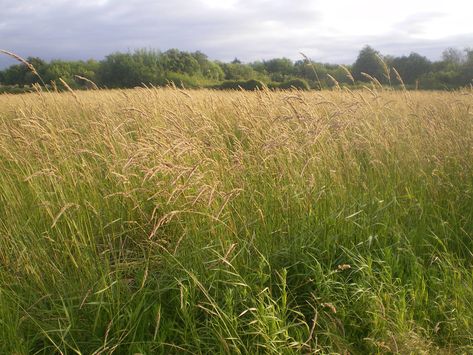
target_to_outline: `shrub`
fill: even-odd
[[[284,82],[280,84],[279,84],[278,88],[286,90],[290,89],[305,90],[310,90],[309,84],[304,80],[302,79],[293,79]]]
[[[241,89],[251,91],[263,88],[265,84],[259,80],[251,79],[252,80],[242,81],[229,80],[223,82],[219,85],[216,88],[224,90],[239,90]]]
[[[217,89],[226,90],[239,90],[242,86],[243,85],[243,81],[229,80],[227,80],[216,86]]]
[[[246,90],[253,91],[258,89],[262,89],[264,87],[264,83],[258,80],[252,79],[243,83],[242,88]]]
[[[8,86],[4,86],[0,85],[0,94],[6,93],[9,94],[17,94],[26,93],[32,91],[33,89],[29,87]]]

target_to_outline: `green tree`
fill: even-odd
[[[282,82],[290,77],[294,74],[294,63],[290,59],[286,58],[275,58],[275,59],[264,61],[263,62],[266,74],[267,72],[270,76],[272,81]]]
[[[24,73],[24,78],[25,84],[30,85],[37,83],[40,84],[42,83],[40,77],[42,78],[44,75],[48,65],[47,64],[44,60],[38,57],[28,57],[27,62],[31,64],[35,69],[37,73],[38,74],[35,74],[28,68],[24,65],[21,65],[22,69]]]
[[[141,50],[132,54],[128,53],[115,53],[108,56],[101,62],[98,71],[98,75],[99,81],[102,85],[110,87],[132,87],[141,85],[142,83],[161,84],[165,81],[164,76],[164,71],[160,53],[151,51]]]
[[[473,49],[469,48],[466,48],[468,49],[465,49],[465,61],[461,69],[461,77],[463,78],[463,82],[462,85],[473,85]]]
[[[31,71],[26,65],[22,64],[13,65],[6,69],[3,73],[3,80],[4,84],[9,85],[17,85],[21,86],[27,85],[31,85],[35,83],[42,83],[38,76]],[[34,66],[38,74],[42,77],[44,73],[47,66],[46,62],[39,58],[35,57],[29,57],[25,60]]]
[[[381,82],[385,82],[385,71],[382,63],[379,58],[380,53],[369,46],[365,46],[360,52],[353,66],[353,75],[356,80],[363,81],[370,81],[361,73],[366,73],[375,78]]]
[[[221,67],[225,75],[225,80],[246,80],[253,79],[258,77],[258,75],[250,65],[238,63],[221,63]]]
[[[263,75],[266,75],[267,73],[265,65],[263,61],[257,61],[250,63],[250,65],[253,69],[255,71]]]
[[[162,59],[163,66],[166,71],[191,75],[199,74],[200,68],[198,60],[194,56],[187,52],[183,52],[176,49],[171,49],[165,52],[164,52],[161,59]]]
[[[223,80],[225,75],[222,69],[221,68],[217,63],[209,61],[206,68],[203,69],[203,73],[204,77],[205,77],[212,80],[219,81]]]
[[[416,53],[412,53],[408,56],[396,57],[391,59],[389,64],[397,70],[401,77],[404,83],[409,84],[415,84],[416,80],[420,79],[422,75],[426,74],[432,70],[432,64],[427,58]]]
[[[223,71],[219,65],[209,60],[207,56],[203,53],[199,51],[190,54],[197,60],[199,67],[200,74],[204,77],[212,80],[219,81],[223,79],[224,75]]]
[[[15,85],[24,86],[25,82],[25,72],[22,67],[21,65],[13,65],[4,70],[3,75],[3,83],[6,85]]]
[[[43,78],[46,83],[56,82],[61,79],[68,83],[68,85],[75,87],[80,87],[88,85],[85,81],[80,80],[75,76],[82,76],[94,81],[96,80],[96,73],[99,67],[99,63],[92,60],[86,62],[82,61],[73,61],[53,60],[48,64],[44,73]]]
[[[327,73],[327,69],[325,64],[307,60],[300,60],[295,62],[294,69],[294,75],[297,77],[302,78],[309,82],[311,87],[319,89],[324,86],[323,79]]]
[[[453,48],[448,48],[442,52],[442,60],[434,63],[432,63],[432,71],[422,77],[421,81],[424,89],[426,84],[428,89],[453,89],[467,84],[464,69],[466,62],[465,54],[460,50]]]
[[[294,65],[292,61],[290,59],[286,58],[277,58],[269,60],[263,62],[268,73],[277,73],[292,74],[293,69]]]
[[[455,48],[449,47],[451,48],[448,48],[442,52],[442,61],[447,65],[451,67],[457,68],[462,65],[465,61],[466,59],[464,53],[460,50]]]

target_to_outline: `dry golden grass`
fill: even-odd
[[[71,352],[223,352],[247,353],[310,352],[467,352],[472,350],[471,263],[473,203],[473,92],[394,92],[375,85],[368,89],[313,92],[241,92],[148,88],[57,93],[40,91],[24,95],[0,95],[0,323],[0,348],[4,353],[44,351]]]

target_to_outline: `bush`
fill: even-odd
[[[305,90],[310,90],[309,84],[304,80],[302,79],[291,79],[293,80],[289,80],[282,83],[278,86],[281,89],[286,90],[290,89]]]
[[[252,91],[262,89],[265,87],[264,83],[258,80],[252,79],[243,83],[242,88],[246,90]]]
[[[215,88],[223,90],[237,90],[241,89],[244,82],[243,81],[227,80],[216,86]]]
[[[18,94],[27,93],[33,91],[33,89],[29,87],[8,86],[4,86],[0,85],[0,94]]]
[[[244,90],[253,91],[258,89],[262,89],[265,85],[264,83],[258,80],[252,79],[251,80],[243,81],[237,81],[231,80],[225,81],[220,84],[216,88],[224,90],[238,90],[242,89]]]

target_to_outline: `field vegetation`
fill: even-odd
[[[151,88],[54,92],[39,91],[21,95],[0,94],[0,353],[72,354],[233,353],[334,353],[349,354],[384,353],[446,354],[473,353],[473,91],[443,92],[393,91],[374,85],[361,90],[307,91],[271,91],[263,87],[252,92]]]

